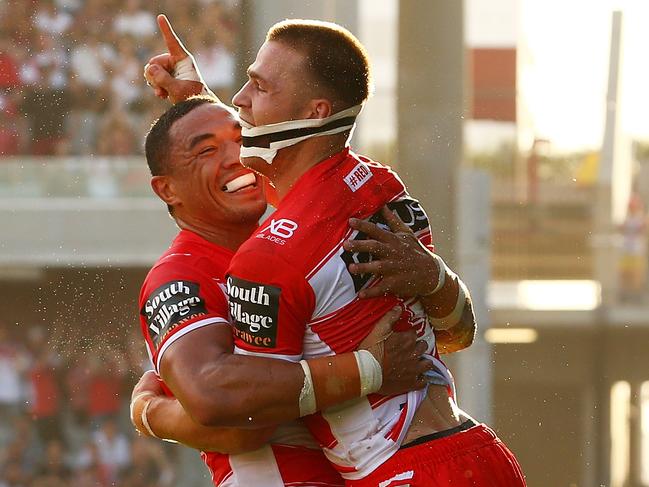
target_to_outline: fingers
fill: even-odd
[[[363,252],[370,253],[376,257],[383,257],[387,256],[386,248],[382,242],[375,240],[348,240],[343,243],[343,248],[350,252],[357,252],[361,253]]]
[[[361,299],[365,299],[384,296],[388,294],[388,289],[385,285],[380,284],[364,290],[361,290],[358,294]]]
[[[403,309],[399,306],[395,306],[389,311],[379,320],[375,326],[375,330],[379,332],[381,340],[387,339],[392,333],[393,326],[399,319],[403,311]]]
[[[385,219],[392,232],[395,233],[401,232],[412,233],[412,230],[401,220],[399,216],[392,212],[386,205],[381,210],[382,215]]]
[[[180,59],[187,57],[189,53],[184,46],[174,31],[168,19],[164,14],[160,14],[157,18],[158,24],[168,50],[169,54]]]
[[[350,227],[366,234],[371,238],[383,242],[388,241],[392,235],[392,233],[388,231],[382,229],[377,225],[368,221],[362,220],[355,218],[350,218],[349,223]]]
[[[172,84],[176,81],[169,72],[158,64],[150,64],[145,67],[145,77],[147,81],[155,90],[157,96],[167,93]]]
[[[425,353],[427,350],[428,346],[427,342],[423,340],[419,340],[416,344],[415,350],[414,354],[418,357]],[[432,364],[432,362],[428,361],[426,361],[430,364]]]

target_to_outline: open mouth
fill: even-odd
[[[250,187],[256,187],[256,176],[252,173],[247,173],[228,182],[221,188],[223,192],[230,193],[234,193]]]

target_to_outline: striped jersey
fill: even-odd
[[[194,330],[206,326],[229,326],[229,311],[227,297],[224,292],[224,275],[233,255],[232,251],[209,242],[193,232],[182,230],[147,275],[140,293],[140,322],[148,353],[155,371],[159,372],[160,364],[166,350],[178,339]],[[224,487],[281,487],[285,486],[306,487],[342,487],[342,479],[331,467],[311,435],[301,422],[293,421],[279,426],[271,439],[271,443],[255,451],[243,454],[228,455],[204,451],[201,456],[209,469],[215,486]],[[166,392],[171,396],[171,391],[165,387]]]
[[[429,344],[428,353],[434,356],[440,377],[446,384],[450,381],[448,372],[436,353],[434,335],[424,309],[416,299],[403,300],[390,296],[360,300],[356,294],[362,289],[377,284],[377,280],[370,275],[354,276],[347,271],[348,264],[370,261],[371,255],[347,252],[343,247],[344,240],[366,238],[349,227],[349,218],[354,217],[385,225],[380,210],[385,203],[409,226],[424,245],[431,245],[431,233],[427,216],[417,201],[409,196],[397,175],[388,168],[346,149],[315,166],[302,176],[280,203],[277,209],[241,247],[233,259],[227,275],[226,284],[235,339],[235,353],[268,356],[292,361],[353,351],[369,333],[378,319],[399,302],[405,311],[396,328],[415,327],[420,338]],[[373,394],[306,417],[305,422],[336,469],[347,479],[363,478],[388,459],[398,450],[417,408],[425,396],[425,390],[387,397]]]

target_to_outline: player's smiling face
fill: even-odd
[[[241,136],[240,127],[233,113],[219,105],[208,103],[196,108],[174,123],[170,130],[171,149],[169,154],[170,170],[167,176],[174,195],[174,215],[181,219],[215,225],[232,224],[257,221],[266,208],[266,204],[260,177],[242,165],[239,160],[239,155]]]

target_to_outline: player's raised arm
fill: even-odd
[[[193,56],[186,48],[174,30],[166,16],[162,14],[156,18],[168,52],[152,57],[144,67],[144,75],[147,82],[153,89],[157,97],[169,99],[173,104],[199,94],[205,94],[216,97],[209,89],[203,80]]]
[[[382,277],[381,281],[374,287],[361,291],[360,297],[372,297],[390,293],[403,297],[418,297],[428,314],[436,334],[438,347],[441,353],[451,353],[472,345],[476,330],[475,318],[468,290],[459,277],[447,267],[443,260],[430,249],[417,240],[410,228],[396,215],[385,206],[381,212],[391,231],[385,230],[370,222],[354,219],[350,223],[351,227],[367,235],[366,240],[348,240],[344,245],[346,250],[356,252],[370,252],[374,258],[368,263],[351,264],[349,269],[352,274],[363,274],[370,273]]]

